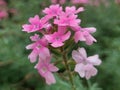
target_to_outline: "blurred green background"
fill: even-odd
[[[0,21],[0,90],[70,90],[71,88],[69,83],[60,78],[59,74],[55,74],[57,82],[56,84],[49,86],[44,83],[44,79],[40,77],[40,76],[34,68],[33,68],[35,64],[31,64],[28,59],[27,57],[29,54],[31,52],[25,49],[26,45],[30,44],[31,42],[29,39],[30,34],[28,34],[24,32],[22,32],[22,27],[21,27],[24,23],[28,23],[28,18],[38,14],[41,16],[43,15],[41,12],[45,7],[50,5],[50,3],[46,0],[7,0],[8,2],[8,7],[11,8],[15,8],[17,11],[16,15]],[[77,76],[74,79],[75,82],[77,87],[77,90],[120,90],[120,6],[119,4],[115,4],[113,1],[109,1],[110,5],[106,7],[106,6],[102,5],[97,7],[93,6],[85,5],[85,11],[78,16],[82,19],[82,23],[81,26],[86,27],[88,27],[93,26],[97,28],[97,32],[94,35],[98,42],[93,44],[92,46],[87,46],[83,44],[87,49],[88,54],[91,55],[97,53],[99,54],[101,59],[102,59],[102,64],[98,67],[99,73],[88,81],[81,79]]]

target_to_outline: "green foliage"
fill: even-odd
[[[44,79],[39,76],[36,70],[33,68],[35,64],[31,64],[28,59],[27,57],[30,52],[25,49],[25,46],[32,42],[29,41],[29,35],[21,31],[22,27],[21,29],[22,24],[27,23],[28,18],[35,15],[35,14],[39,14],[42,16],[41,10],[45,7],[43,6],[48,6],[48,4],[44,5],[45,0],[14,0],[9,0],[9,7],[11,7],[16,8],[18,12],[17,15],[11,18],[4,20],[0,21],[0,48],[1,46],[0,55],[0,90],[71,90],[71,86],[69,82],[66,80],[61,79],[59,75],[55,74],[57,83],[51,86],[47,86],[44,82],[45,82]],[[98,42],[91,46],[90,47],[85,45],[84,43],[80,43],[80,46],[85,46],[89,55],[94,55],[92,54],[98,53],[103,62],[102,61],[102,65],[98,68],[98,75],[94,77],[89,81],[87,81],[76,76],[74,80],[77,90],[120,90],[120,74],[119,70],[120,62],[120,31],[120,10],[119,12],[120,6],[115,4],[114,5],[113,1],[111,5],[107,7],[103,6],[98,7],[86,6],[85,12],[84,12],[79,16],[82,20],[82,26],[94,26],[97,28],[97,32],[94,35],[98,41]]]

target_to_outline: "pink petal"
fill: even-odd
[[[35,25],[24,24],[22,27],[23,27],[23,30],[21,31],[26,31],[28,33],[34,32],[40,29]]]
[[[52,64],[49,65],[49,69],[51,72],[55,72],[59,70],[57,67]]]
[[[90,28],[83,28],[83,32],[84,30],[90,33],[92,33],[96,32],[96,28],[92,27],[88,27]]]
[[[87,54],[85,49],[83,48],[78,48],[78,50],[81,56],[85,59],[87,58]]]
[[[35,48],[36,44],[34,43],[28,45],[27,44],[26,49],[31,49]]]
[[[94,65],[88,64],[85,66],[86,73],[85,76],[86,79],[90,79],[91,77],[96,75],[97,73],[97,69],[92,66]]]
[[[80,53],[75,50],[73,50],[72,53],[72,57],[75,61],[76,63],[80,63],[84,60],[83,59],[80,54]]]
[[[36,35],[30,37],[31,41],[38,41],[40,39],[38,34],[34,34]]]
[[[47,84],[50,85],[56,83],[56,81],[52,73],[48,71],[44,76],[45,79]]]
[[[39,51],[39,59],[44,60],[47,58],[50,58],[51,54],[50,56],[50,52],[49,49],[45,47],[41,47]]]
[[[59,34],[63,34],[67,31],[67,27],[65,26],[58,26],[58,32]]]
[[[47,14],[48,12],[49,14],[49,8],[45,8],[43,11],[43,13]]]
[[[75,69],[75,71],[79,73],[79,74],[82,78],[86,76],[85,75],[84,64],[80,63],[81,64],[76,64]]]
[[[84,7],[81,7],[77,9],[76,13],[79,13],[84,11]]]
[[[62,41],[68,40],[70,38],[71,32],[69,31],[61,37]]]
[[[35,62],[37,58],[38,54],[38,50],[36,49],[34,49],[30,54],[28,57],[29,58],[31,63]]]
[[[85,41],[86,40],[82,32],[81,31],[77,31],[74,36],[74,39],[76,43],[80,40],[81,41]]]
[[[29,22],[32,24],[38,24],[40,20],[40,19],[38,15],[33,16],[35,17],[29,19]]]
[[[92,45],[94,43],[92,42],[97,42],[97,41],[93,36],[89,34],[90,35],[85,36],[86,40],[86,44],[88,45]]]
[[[91,56],[87,58],[87,62],[88,62],[93,65],[100,65],[101,64],[101,60],[100,60],[98,55],[93,55],[95,56]]]
[[[56,47],[54,48],[60,47],[64,45],[63,43],[59,41],[56,41],[52,43],[51,46]]]
[[[51,42],[52,44],[53,40],[52,34],[48,34],[50,35],[44,35],[46,39],[47,39],[50,44]]]

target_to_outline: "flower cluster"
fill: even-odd
[[[67,0],[52,0],[50,1],[54,4],[60,3],[58,4],[64,4],[70,2],[71,4],[78,5],[85,5],[88,4],[86,5],[98,6],[102,4],[106,6],[110,5],[109,4],[108,0],[71,0],[67,2]],[[115,0],[115,1],[119,3],[119,0]]]
[[[8,2],[7,4],[5,0],[0,0],[0,20],[3,19],[8,18],[9,14],[13,14],[12,15],[16,14],[16,9],[12,8],[9,9],[8,6]]]
[[[74,4],[88,4],[89,2],[89,0],[71,0],[71,3]]]
[[[7,9],[6,11],[7,4],[4,0],[0,0],[0,20],[4,18],[7,18],[8,16]]]
[[[66,0],[51,0],[52,3],[55,4],[59,3],[60,4],[65,4],[66,2]]]
[[[120,0],[115,0],[116,5],[117,4],[120,4]]]
[[[52,73],[53,72],[57,72],[58,70],[58,68],[52,63],[51,65],[51,59],[52,57],[51,52],[49,48],[56,48],[60,49],[60,48],[65,46],[66,42],[69,40],[75,40],[73,41],[77,44],[80,41],[82,41],[86,43],[88,45],[92,45],[94,41],[95,42],[97,41],[91,34],[95,32],[97,30],[93,27],[84,28],[80,26],[81,20],[82,19],[79,19],[77,14],[84,11],[84,9],[85,8],[81,7],[77,9],[76,8],[75,6],[70,7],[66,7],[64,11],[60,5],[52,5],[49,7],[44,9],[43,12],[46,15],[42,18],[41,18],[37,15],[29,19],[29,24],[25,24],[22,26],[24,31],[28,33],[36,32],[41,34],[40,35],[36,34],[35,35],[30,37],[31,41],[33,41],[34,42],[26,47],[28,49],[32,49],[32,51],[28,57],[32,63],[37,61],[38,59],[38,62],[36,66],[34,67],[37,69],[41,76],[45,78],[47,84],[50,84],[48,85],[55,83],[55,79]],[[80,47],[79,52],[75,51],[72,52],[72,56],[73,58],[76,62],[75,71],[79,73],[81,77],[84,77],[88,79],[92,76],[94,76],[97,72],[97,70],[92,66],[95,65],[100,65],[101,62],[97,55],[93,56],[87,58],[87,56],[85,51],[82,47],[81,49]]]

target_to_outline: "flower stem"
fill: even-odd
[[[70,70],[70,68],[67,62],[67,57],[66,52],[65,52],[63,47],[62,46],[61,50],[63,58],[63,60],[65,64],[66,69],[68,73],[70,82],[71,82],[72,88],[72,90],[76,90],[73,80],[73,78],[72,74]]]

